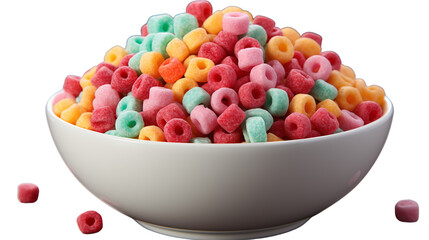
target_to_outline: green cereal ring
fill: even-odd
[[[119,132],[116,130],[110,130],[104,133],[105,134],[115,136],[120,136]]]
[[[281,117],[285,115],[288,109],[289,105],[289,101],[287,93],[284,90],[275,88],[272,88],[266,91],[266,99],[264,105],[264,107],[272,116],[277,117]]]
[[[79,95],[78,94],[78,98],[77,96],[75,100],[76,103],[80,103],[81,99],[82,99],[82,95],[83,91],[81,91]]]
[[[212,143],[210,139],[211,138],[205,137],[195,137],[197,138],[192,138],[190,141],[190,143]]]
[[[248,31],[246,34],[240,35],[240,38],[247,37],[251,37],[255,39],[260,43],[261,47],[265,45],[267,41],[267,34],[265,30],[262,26],[255,24],[250,24],[248,30]]]
[[[115,127],[118,132],[120,136],[125,137],[133,138],[138,136],[140,132],[140,131],[144,126],[144,124],[142,116],[139,112],[131,110],[129,110],[122,112],[117,118],[115,123]]]
[[[123,97],[119,102],[117,106],[116,113],[117,117],[118,116],[123,112],[129,110],[140,112],[142,111],[142,101],[138,99],[137,99],[131,95],[129,96]]]
[[[166,32],[161,32],[163,33],[159,33],[155,34],[155,35],[152,42],[152,51],[156,51],[161,53],[165,59],[169,57],[168,53],[167,55],[166,47],[169,42],[173,39],[175,38],[174,34]]]
[[[139,75],[141,74],[140,63],[141,58],[143,54],[147,52],[147,51],[144,50],[137,53],[129,59],[128,66],[131,68]]]
[[[140,47],[144,40],[144,37],[140,35],[136,35],[132,36],[127,39],[126,46],[125,48],[127,52],[131,54],[132,53],[137,53],[140,51]]]
[[[344,131],[340,128],[339,128],[333,133],[339,133]]]
[[[139,52],[144,51],[148,52],[152,51],[152,43],[154,38],[156,34],[155,33],[153,34],[148,34],[144,39],[141,45],[140,46]]]
[[[166,14],[160,14],[158,15],[154,15],[149,18],[147,24],[148,34],[152,33],[167,32],[173,33],[174,32],[173,25],[173,19],[170,15]]]
[[[193,109],[197,106],[201,104],[203,104],[205,107],[209,107],[210,103],[210,96],[203,88],[199,87],[194,87],[185,93],[185,94],[182,101],[182,105],[185,107],[186,111],[190,114]]]
[[[312,97],[313,96],[316,100],[321,101],[328,99],[334,100],[336,97],[338,93],[338,91],[336,88],[336,87],[321,79],[319,79],[315,81],[315,84],[309,93]]]
[[[256,117],[249,117],[246,121],[245,126],[246,124],[246,129],[248,136],[249,139],[251,143],[260,142],[267,142],[267,134],[265,128],[265,122],[263,118],[258,116],[254,116]]]
[[[242,122],[245,122],[248,118],[257,116],[262,118],[263,119],[265,123],[265,127],[267,131],[270,129],[274,121],[273,117],[272,116],[267,110],[260,108],[253,108],[255,109],[250,109],[245,111],[246,116],[244,121]]]
[[[183,38],[183,36],[194,29],[198,28],[198,23],[197,19],[193,15],[186,13],[182,13],[176,15],[173,20],[174,29],[174,33],[181,41]]]

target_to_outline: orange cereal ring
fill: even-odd
[[[338,118],[341,114],[341,110],[336,102],[330,99],[327,99],[320,102],[316,105],[316,110],[320,108],[324,108],[328,110],[328,111],[336,117]]]
[[[195,87],[198,87],[198,83],[195,81],[189,78],[183,78],[181,79],[180,79],[174,83],[171,89],[173,92],[174,100],[181,103],[183,98],[183,97],[187,91]]]
[[[296,50],[304,54],[305,58],[308,58],[314,55],[320,55],[321,51],[321,46],[314,40],[309,38],[303,37],[299,37],[301,38],[296,39],[294,45],[295,50]]]
[[[271,60],[277,60],[282,64],[284,64],[288,62],[293,58],[294,54],[294,48],[292,43],[287,37],[283,36],[274,36],[269,40],[265,49],[265,53],[266,59],[267,62]]]
[[[188,68],[189,64],[189,62],[194,58],[198,56],[193,54],[191,55],[190,55],[185,59],[183,63],[186,69]]]
[[[165,137],[163,132],[162,129],[157,126],[152,125],[150,126],[143,127],[140,131],[139,136],[138,138],[141,140],[156,141],[162,142],[165,142]]]
[[[67,122],[72,124],[76,124],[77,119],[78,120],[82,113],[86,112],[85,111],[81,106],[75,103],[68,108],[61,112],[60,118]]]
[[[125,48],[124,48],[120,46],[114,46],[106,52],[104,59],[104,63],[105,62],[109,63],[117,67],[119,66],[119,64],[123,57],[124,57],[129,54],[128,53]]]
[[[95,66],[91,68],[91,69],[86,72],[85,72],[80,81],[80,84],[82,88],[83,89],[88,86],[92,86],[91,79],[94,75],[96,71],[97,67],[98,66]]]
[[[90,123],[90,119],[92,115],[92,112],[84,112],[86,113],[82,113],[76,122],[76,126],[80,127],[85,129],[92,130],[92,127]]]
[[[294,46],[296,40],[299,38],[300,38],[300,34],[294,29],[290,27],[286,27],[282,29],[281,28],[283,35],[283,36],[287,37],[291,42]]]
[[[358,89],[354,87],[348,86],[343,86],[345,87],[341,87],[338,91],[338,94],[335,100],[341,109],[345,109],[349,111],[353,111],[358,104],[362,102],[362,98]]]
[[[181,61],[182,63],[189,55],[189,50],[185,43],[181,40],[177,38],[175,38],[169,42],[166,47],[166,51],[169,56],[171,57],[175,57]]]
[[[185,74],[184,73],[185,78],[189,78],[197,82],[207,82],[207,77],[208,73],[215,65],[213,61],[206,58],[196,57],[192,59],[191,59],[187,67]]]
[[[355,84],[355,86],[359,91],[361,95],[362,99],[362,101],[373,101],[377,103],[382,107],[384,106],[385,102],[385,93],[383,88],[376,85],[372,85],[368,87],[366,85],[365,81],[362,79],[356,79]]]
[[[356,76],[354,70],[350,67],[342,64],[340,68],[340,72],[344,74],[346,76],[353,79],[356,79]]]
[[[158,70],[161,76],[166,83],[170,82],[174,82],[183,77],[184,74],[186,70],[181,61],[174,57],[169,57],[171,58],[166,59],[160,66]]]
[[[204,28],[197,28],[189,32],[183,37],[183,41],[186,45],[188,47],[190,54],[194,54],[198,53],[199,49],[203,43],[207,42],[211,41],[210,40],[206,31]]]
[[[92,112],[93,110],[93,105],[92,103],[95,97],[95,92],[97,88],[94,86],[86,86],[82,91],[81,99],[79,103],[87,112]]]
[[[61,116],[61,113],[72,105],[75,104],[75,100],[74,99],[66,98],[57,102],[53,107],[54,114],[59,117]]]
[[[215,12],[205,20],[202,27],[210,34],[214,34],[217,35],[222,29],[222,22],[224,13],[221,11],[217,11]]]
[[[316,110],[316,104],[315,100],[311,95],[305,94],[296,94],[292,99],[289,105],[289,109],[290,113],[296,112],[301,113],[305,115],[309,118],[313,115]]]
[[[155,78],[159,78],[160,77],[159,70],[158,72],[159,67],[165,59],[164,59],[163,55],[159,52],[153,51],[154,52],[149,52],[145,53],[141,56],[140,63],[140,68],[141,72],[149,75]]]
[[[270,132],[267,134],[267,142],[283,141],[283,139]]]
[[[327,80],[328,83],[334,86],[338,89],[345,86],[354,86],[355,80],[349,77],[337,70],[333,70]]]

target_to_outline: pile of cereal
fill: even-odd
[[[107,51],[104,61],[89,70],[81,77],[70,75],[66,77],[62,91],[54,99],[54,113],[63,120],[80,127],[102,133],[123,137],[154,141],[202,143],[247,143],[300,139],[332,134],[353,129],[374,121],[382,116],[385,92],[380,86],[367,86],[363,80],[357,78],[350,67],[343,65],[338,54],[332,51],[321,51],[322,37],[312,31],[301,34],[291,27],[278,28],[273,20],[264,16],[254,16],[238,7],[228,7],[222,10],[213,12],[212,5],[207,1],[193,1],[186,7],[186,12],[172,16],[165,14],[151,16],[141,29],[141,35],[128,37],[125,48],[116,46]]]

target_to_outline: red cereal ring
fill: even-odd
[[[98,212],[94,211],[88,211],[79,215],[77,219],[77,223],[79,228],[82,233],[87,234],[91,234],[99,232],[102,229],[103,225],[102,217],[101,216]]]
[[[266,99],[266,94],[264,88],[260,85],[256,83],[250,82],[244,84],[239,88],[239,92],[238,92],[241,105],[248,109],[261,107],[264,103]]]
[[[164,132],[165,138],[167,142],[180,142],[187,143],[190,141],[192,134],[192,129],[190,125],[186,120],[179,118],[174,118],[167,122],[167,123],[164,128]]]

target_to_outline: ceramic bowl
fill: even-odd
[[[178,237],[198,239],[243,239],[265,237],[289,231],[302,225],[310,218],[332,205],[352,190],[368,172],[381,152],[389,132],[393,116],[393,105],[387,97],[383,116],[378,120],[359,128],[331,135],[299,140],[263,143],[241,144],[202,144],[155,142],[117,137],[83,129],[68,123],[55,116],[52,110],[52,96],[46,106],[47,118],[52,137],[58,150],[66,165],[78,180],[94,195],[118,211],[134,219],[144,227],[157,232]]]

